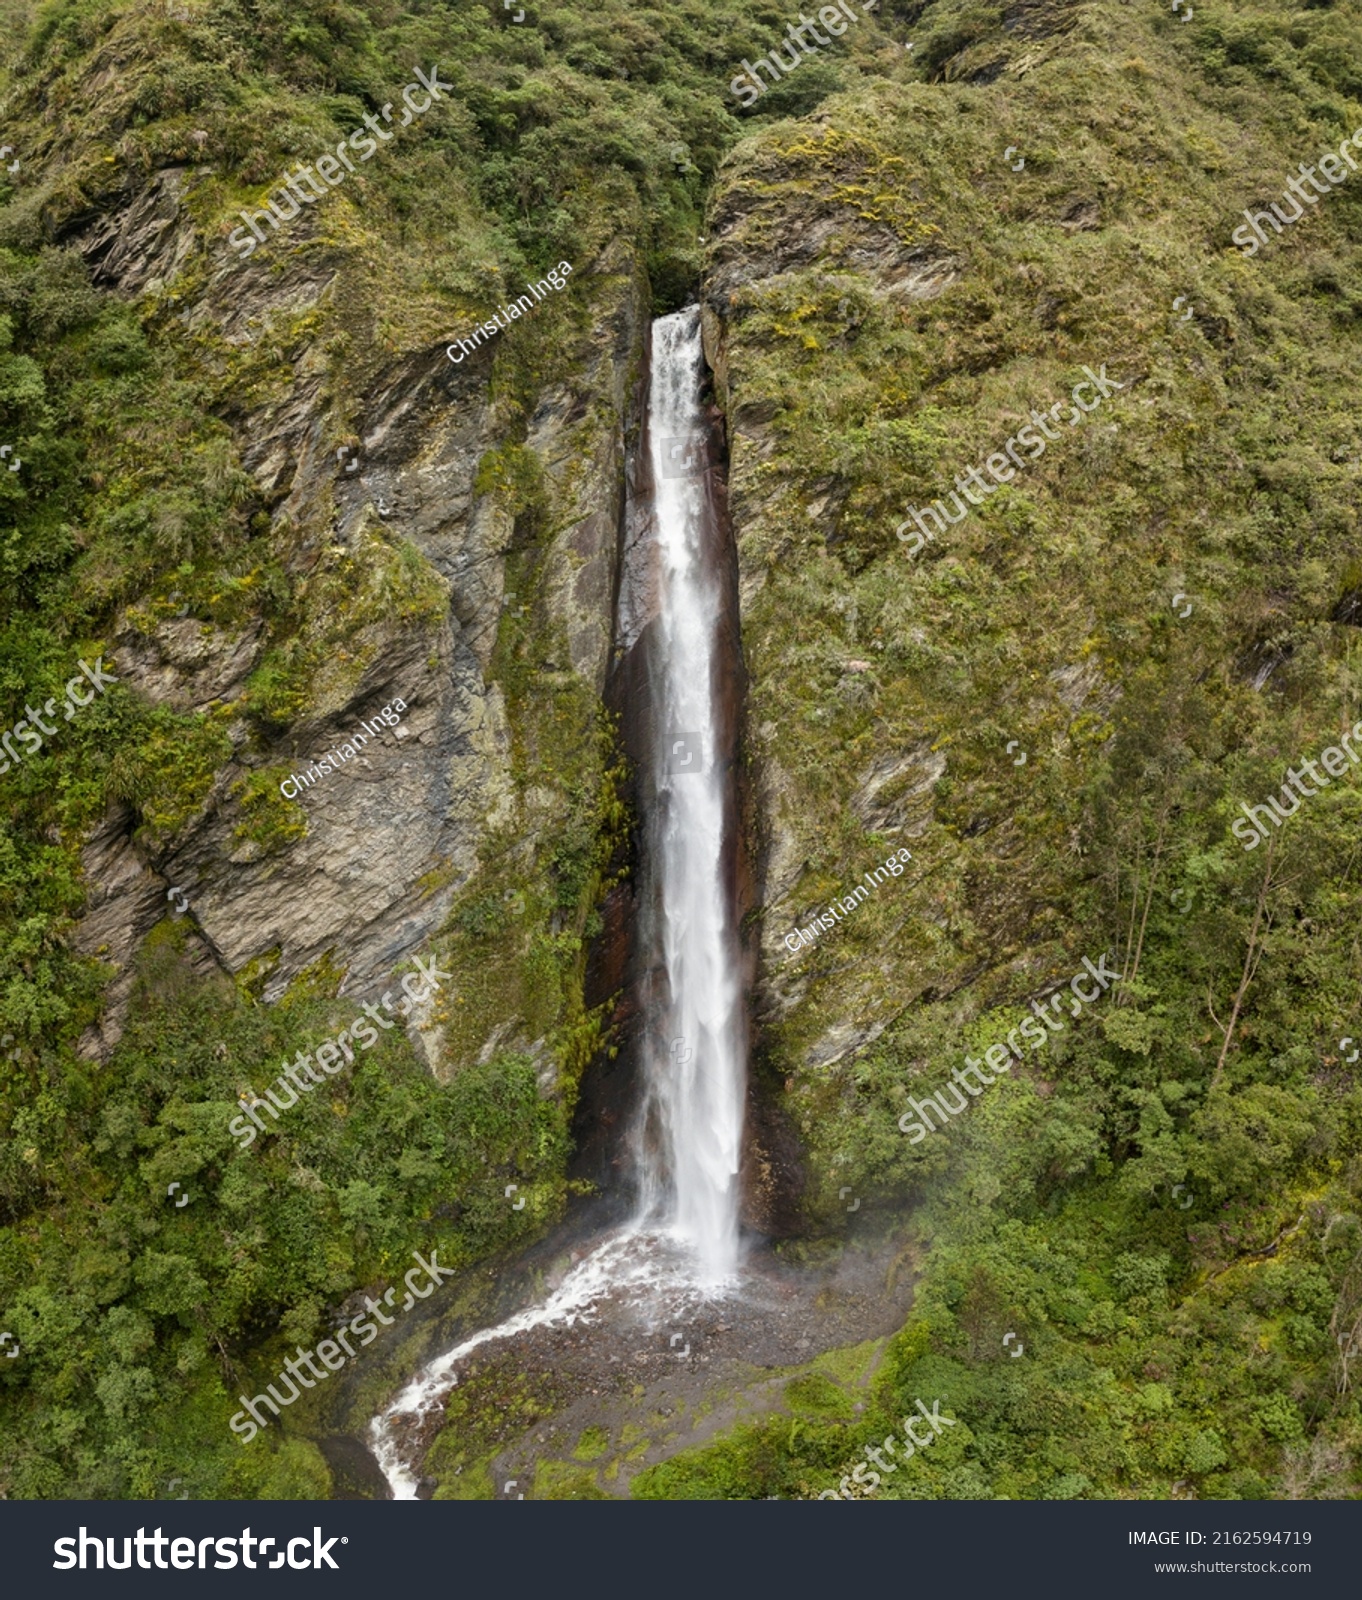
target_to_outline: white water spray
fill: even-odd
[[[738,1252],[738,1182],[742,1137],[746,1043],[737,940],[723,868],[729,757],[719,705],[718,652],[722,602],[700,398],[704,372],[698,309],[692,308],[654,322],[648,432],[651,456],[658,607],[650,657],[654,696],[652,772],[653,813],[648,862],[666,984],[645,1048],[646,1102],[636,1150],[641,1179],[641,1225],[665,1225],[694,1252],[700,1280],[718,1284],[733,1273]]]

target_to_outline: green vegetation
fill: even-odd
[[[588,1427],[583,1432],[572,1454],[578,1459],[587,1462],[596,1460],[604,1454],[609,1444],[609,1436],[603,1429],[596,1427]]]
[[[306,815],[296,803],[287,799],[279,787],[291,775],[286,767],[257,770],[239,784],[239,794],[244,820],[234,834],[239,843],[254,843],[266,852],[285,849],[291,843],[307,834]]]
[[[244,1151],[227,1131],[238,1097],[349,1020],[354,1008],[302,993],[280,1008],[251,1005],[225,984],[205,986],[188,978],[177,950],[183,924],[165,923],[148,943],[128,1030],[107,1067],[57,1073],[6,1064],[5,1093],[24,1090],[6,1140],[3,1175],[7,1202],[35,1220],[0,1232],[6,1322],[24,1346],[23,1361],[7,1374],[6,1470],[11,1495],[153,1496],[168,1474],[191,1472],[196,1495],[323,1494],[319,1458],[266,1438],[243,1450],[223,1426],[239,1391],[259,1392],[295,1346],[325,1330],[319,1318],[357,1285],[397,1283],[413,1249],[437,1244],[442,1264],[465,1264],[530,1227],[499,1202],[507,1174],[515,1174],[546,1203],[565,1155],[562,1116],[538,1096],[531,1064],[510,1056],[467,1068],[442,1088],[402,1045],[388,1041],[290,1110]],[[166,1198],[170,1180],[192,1197],[182,1209]],[[298,1477],[288,1461],[315,1464]]]
[[[445,1425],[427,1459],[427,1468],[438,1480],[435,1499],[497,1498],[497,1490],[491,1474],[491,1463],[498,1451],[528,1428],[556,1410],[564,1398],[560,1387],[545,1374],[525,1371],[512,1351],[502,1350],[485,1357],[473,1357],[446,1401]]]
[[[918,1307],[872,1418],[819,1435],[750,1428],[697,1459],[697,1492],[808,1493],[833,1485],[824,1448],[835,1433],[839,1474],[914,1404],[940,1395],[962,1424],[950,1441],[885,1480],[879,1496],[1258,1496],[1354,1494],[1362,1423],[1337,1338],[1356,1323],[1362,1240],[1362,1091],[1339,1040],[1359,1030],[1358,783],[1345,777],[1300,807],[1269,844],[1246,854],[1229,825],[1362,713],[1354,592],[1361,446],[1352,400],[1362,369],[1354,280],[1362,263],[1362,184],[1340,190],[1250,262],[1229,241],[1244,205],[1281,193],[1284,174],[1362,125],[1355,77],[1358,9],[1247,7],[1199,26],[1098,5],[1072,15],[1064,43],[1007,40],[991,7],[934,7],[925,59],[944,84],[874,88],[834,103],[813,127],[774,127],[742,147],[721,177],[713,208],[726,225],[716,267],[818,230],[816,256],[796,252],[733,292],[724,365],[737,442],[730,481],[744,572],[765,577],[744,619],[754,763],[775,758],[786,776],[771,824],[806,875],[766,922],[773,940],[908,836],[914,868],[793,962],[808,988],[766,1040],[766,1064],[812,1153],[815,1207],[832,1223],[840,1185],[887,1209],[913,1195],[921,1271]],[[1105,949],[1128,978],[949,1124],[915,1146],[898,1129],[904,1109],[1029,1016],[1027,1002]],[[1124,388],[911,561],[894,527],[1074,385],[1085,363]],[[889,233],[922,241],[916,296],[860,266]],[[844,1023],[879,1036],[829,1067],[805,1064]],[[873,169],[873,205],[852,198]]]
[[[1341,1350],[1362,1314],[1362,1091],[1341,1039],[1362,1036],[1356,779],[1338,781],[1247,854],[1229,822],[1358,718],[1362,177],[1248,261],[1228,240],[1243,208],[1280,195],[1286,174],[1362,125],[1362,15],[1355,0],[1301,7],[1251,0],[1184,26],[1158,6],[893,0],[740,116],[727,78],[778,38],[791,14],[775,1],[551,9],[516,28],[492,4],[313,0],[46,0],[3,76],[22,180],[0,182],[0,428],[24,466],[0,473],[0,728],[55,695],[83,658],[139,651],[168,627],[207,649],[259,628],[264,652],[231,702],[159,704],[126,677],[0,781],[0,1212],[0,1312],[24,1351],[0,1369],[0,1491],[10,1496],[155,1496],[177,1475],[198,1495],[325,1496],[332,1488],[307,1402],[243,1451],[225,1422],[351,1293],[381,1291],[417,1247],[466,1265],[527,1239],[560,1213],[575,1085],[610,1037],[582,994],[587,946],[629,834],[613,728],[544,599],[552,540],[580,514],[570,493],[602,421],[588,384],[601,283],[644,273],[655,310],[682,304],[710,271],[743,574],[751,769],[769,776],[760,831],[805,873],[764,922],[769,943],[907,838],[914,867],[788,968],[808,979],[762,1033],[758,1068],[804,1140],[810,1229],[832,1231],[851,1183],[869,1217],[912,1209],[919,1300],[863,1394],[864,1351],[840,1351],[785,1384],[786,1409],[640,1474],[636,1495],[812,1495],[831,1487],[922,1398],[960,1425],[880,1486],[879,1497],[1357,1495],[1362,1419]],[[333,547],[329,496],[282,513],[288,482],[243,468],[246,421],[266,434],[306,380],[324,455],[346,444],[377,385],[563,258],[573,278],[490,352],[491,429],[470,485],[505,535],[503,608],[487,675],[502,704],[515,807],[494,805],[475,871],[431,861],[424,887],[458,885],[440,947],[458,982],[440,1001],[435,1075],[395,1035],[244,1151],[226,1129],[242,1094],[349,1019],[332,958],[266,1005],[267,955],[227,981],[198,975],[170,912],[144,943],[126,1029],[108,1058],[77,1046],[104,1011],[109,969],[72,939],[89,894],[81,847],[112,816],[149,860],[166,858],[201,813],[228,758],[346,696],[398,635],[437,641],[450,587],[417,547],[372,518],[348,548]],[[226,242],[239,211],[437,62],[452,93],[243,270]],[[1107,949],[1129,979],[931,1138],[912,1146],[897,1128],[905,1106],[1018,1024],[1032,998]],[[894,528],[1076,383],[1088,363],[1125,387],[912,562]],[[508,1368],[477,1399],[456,1388],[430,1463],[445,1495],[490,1493],[490,1457],[560,1399]],[[129,195],[170,182],[198,233],[120,296],[104,292],[70,240]],[[283,856],[306,826],[262,765],[235,790],[243,852]],[[543,1463],[535,1493],[595,1496],[604,1441],[587,1429],[571,1462]],[[530,427],[545,394],[563,395],[575,460],[544,460]]]

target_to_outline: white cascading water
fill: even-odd
[[[711,528],[701,398],[704,370],[698,308],[690,308],[653,323],[649,417],[658,611],[652,652],[654,809],[647,869],[654,877],[669,1014],[662,1030],[654,1023],[647,1042],[645,1128],[655,1115],[661,1138],[640,1144],[641,1221],[669,1226],[675,1238],[693,1252],[699,1281],[716,1284],[733,1274],[738,1252],[738,1176],[741,1154],[746,1043],[736,931],[721,865],[728,817],[722,719],[718,710],[717,654],[722,598]]]
[[[722,601],[707,488],[702,394],[704,371],[698,308],[689,308],[653,323],[648,427],[653,493],[650,533],[637,553],[648,565],[657,602],[649,653],[653,714],[652,769],[643,786],[651,800],[649,886],[657,927],[650,930],[665,972],[643,1047],[644,1095],[633,1143],[640,1192],[634,1220],[589,1252],[545,1302],[472,1335],[428,1365],[370,1425],[370,1444],[396,1499],[416,1499],[419,1483],[402,1443],[445,1399],[466,1356],[479,1347],[538,1327],[593,1322],[602,1300],[671,1316],[681,1304],[715,1296],[734,1280],[738,1263],[738,1179],[742,1141],[746,1039],[736,932],[721,867],[727,825],[725,735],[716,679]]]

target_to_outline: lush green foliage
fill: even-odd
[[[960,1426],[880,1487],[880,1496],[1355,1494],[1362,1424],[1337,1344],[1362,1314],[1360,1096],[1341,1038],[1361,1032],[1355,780],[1305,803],[1270,850],[1241,851],[1228,823],[1358,718],[1359,182],[1248,262],[1228,242],[1242,206],[1279,196],[1287,172],[1362,125],[1359,6],[1243,3],[1185,26],[1156,6],[893,2],[741,117],[726,80],[791,20],[779,2],[546,10],[519,27],[492,4],[48,0],[9,73],[10,124],[32,180],[0,190],[0,423],[25,465],[0,475],[0,727],[10,727],[123,631],[186,615],[227,631],[261,621],[269,644],[241,702],[191,714],[152,708],[118,685],[0,781],[0,1067],[0,1309],[24,1356],[0,1363],[0,1489],[10,1495],[156,1495],[177,1475],[201,1494],[325,1495],[330,1476],[307,1438],[268,1436],[242,1452],[225,1419],[348,1294],[381,1285],[422,1244],[467,1263],[556,1214],[574,1079],[604,1033],[580,999],[585,940],[626,824],[605,720],[536,607],[554,501],[527,426],[544,387],[569,378],[590,323],[590,268],[620,246],[645,266],[659,308],[694,294],[711,183],[718,266],[786,257],[777,276],[738,283],[725,309],[734,501],[750,576],[751,763],[780,769],[774,803],[807,868],[782,916],[822,901],[911,836],[916,866],[798,964],[809,983],[760,1047],[808,1149],[811,1216],[831,1222],[849,1182],[871,1212],[916,1207],[920,1304],[858,1415],[825,1378],[795,1377],[783,1414],[640,1477],[641,1494],[817,1494],[923,1399],[941,1398]],[[233,716],[276,731],[306,712],[357,626],[385,615],[428,626],[446,604],[442,582],[414,549],[369,528],[362,562],[330,551],[303,575],[295,547],[326,527],[282,527],[242,466],[232,427],[289,390],[299,349],[316,350],[336,428],[395,356],[430,347],[562,257],[574,284],[500,342],[491,383],[499,432],[476,477],[515,524],[492,676],[506,695],[517,786],[538,799],[536,850],[498,834],[447,930],[461,995],[440,1020],[460,1060],[509,1012],[528,1017],[567,1074],[564,1101],[540,1100],[533,1059],[501,1054],[439,1082],[394,1042],[288,1113],[278,1133],[241,1152],[225,1130],[239,1094],[348,1019],[329,969],[267,1007],[254,971],[234,989],[192,975],[170,920],[148,941],[127,1033],[106,1066],[74,1048],[100,1011],[104,973],[71,950],[82,840],[112,804],[128,806],[147,850],[172,840],[205,801]],[[271,270],[335,273],[330,299],[278,318],[243,350],[182,313],[214,288],[237,212],[436,63],[455,91],[315,212],[317,237],[270,249]],[[201,167],[185,198],[204,236],[171,289],[154,281],[134,306],[102,294],[58,236],[170,165]],[[1018,1023],[1028,999],[1106,948],[1129,980],[944,1131],[911,1147],[896,1126],[905,1104]],[[912,565],[893,528],[1079,378],[1102,362],[1127,388]],[[243,846],[283,850],[299,830],[262,771],[243,787]],[[502,1434],[470,1413],[434,1460],[482,1467]],[[891,293],[865,263],[915,264],[948,257],[931,297]],[[825,1067],[824,1039],[849,1024],[874,1036]],[[530,1415],[540,1398],[507,1376],[507,1414]],[[584,1467],[541,1488],[588,1493]],[[508,1215],[508,1179],[534,1202]]]
[[[12,1223],[0,1231],[0,1301],[24,1355],[1,1379],[8,1391],[4,1458],[10,1495],[156,1496],[176,1473],[202,1495],[325,1493],[326,1471],[308,1450],[276,1459],[269,1440],[242,1449],[223,1423],[240,1389],[258,1393],[298,1343],[314,1343],[326,1312],[358,1286],[397,1282],[413,1248],[438,1245],[444,1265],[466,1262],[530,1227],[546,1210],[564,1157],[562,1115],[539,1096],[531,1063],[508,1057],[470,1068],[441,1087],[404,1045],[386,1043],[289,1110],[246,1150],[227,1131],[238,1100],[353,1017],[354,1007],[306,993],[270,1009],[187,975],[177,949],[179,925],[165,925],[147,948],[129,1030],[106,1068],[7,1067],[6,1097],[18,1102],[6,1139],[5,1190]],[[502,1192],[508,1177],[530,1186],[535,1208],[509,1218]]]
[[[295,543],[325,530],[273,525],[224,421],[286,392],[298,348],[327,339],[337,411],[353,410],[373,363],[351,301],[283,318],[244,350],[178,318],[215,263],[192,260],[171,295],[152,287],[134,309],[95,290],[78,255],[43,244],[50,231],[170,162],[206,153],[223,164],[223,186],[194,203],[227,209],[410,79],[411,62],[458,72],[463,97],[405,162],[374,163],[367,245],[340,227],[342,243],[388,262],[386,316],[426,323],[483,300],[498,278],[585,248],[530,224],[515,189],[531,171],[546,180],[545,138],[521,156],[500,96],[521,87],[499,19],[436,8],[406,14],[404,28],[357,9],[207,6],[42,7],[14,82],[26,178],[0,196],[0,417],[23,459],[22,475],[0,474],[0,560],[10,604],[0,629],[0,712],[9,727],[109,644],[182,617],[229,633],[260,619],[268,644],[242,699],[188,715],[150,706],[120,683],[3,780],[0,866],[0,1305],[25,1354],[2,1370],[4,1493],[153,1494],[174,1474],[202,1493],[325,1494],[329,1476],[311,1445],[265,1437],[245,1453],[225,1427],[240,1387],[268,1380],[293,1341],[315,1339],[328,1310],[437,1238],[445,1260],[468,1261],[541,1225],[560,1207],[572,1089],[588,1057],[604,1044],[601,1016],[582,1007],[581,979],[594,902],[625,822],[600,707],[566,680],[541,700],[525,647],[549,642],[530,627],[500,644],[521,783],[562,798],[561,823],[540,863],[486,864],[503,933],[513,886],[523,888],[508,943],[473,906],[456,905],[451,939],[459,982],[443,1020],[457,1059],[469,1013],[484,1013],[484,981],[515,982],[529,1019],[546,1033],[566,1094],[542,1100],[534,1061],[501,1052],[438,1083],[394,1044],[291,1112],[277,1135],[242,1153],[226,1131],[239,1095],[345,1019],[328,969],[270,1008],[258,1000],[267,962],[242,972],[236,995],[189,973],[169,919],[154,936],[126,1035],[107,1066],[93,1067],[73,1046],[99,1013],[104,972],[74,954],[68,934],[83,903],[79,847],[110,805],[130,807],[139,842],[154,856],[194,817],[227,753],[226,728],[242,716],[273,735],[312,707],[320,675],[364,669],[353,635],[375,621],[430,628],[444,619],[447,589],[416,549],[371,526],[357,553],[329,551],[304,575]],[[285,851],[305,826],[299,809],[280,803],[274,768],[258,768],[236,786],[242,849]],[[544,339],[520,351],[507,341],[499,405],[513,439],[547,374],[571,362]],[[508,440],[505,491],[530,543],[520,558],[530,585],[546,507],[534,454]],[[608,167],[588,151],[600,101],[578,108],[570,84],[545,122],[565,122],[558,183],[568,190]],[[471,95],[504,155],[469,150]],[[541,332],[578,318],[566,297],[544,307]],[[464,296],[436,280],[481,263]],[[508,1179],[531,1200],[520,1214],[504,1205]],[[194,1192],[183,1210],[164,1197],[170,1180]],[[50,102],[65,108],[56,128],[38,114]],[[411,249],[393,264],[390,237]]]
[[[881,1486],[880,1495],[1256,1495],[1354,1493],[1362,1422],[1337,1341],[1358,1317],[1362,1090],[1342,1040],[1359,1032],[1358,785],[1353,767],[1246,854],[1230,822],[1357,721],[1362,702],[1357,635],[1358,434],[1352,399],[1362,373],[1355,281],[1362,254],[1362,187],[1353,182],[1249,261],[1229,241],[1245,205],[1280,195],[1287,173],[1362,126],[1354,81],[1359,9],[1248,7],[1199,27],[1095,5],[1072,15],[1063,49],[1016,78],[993,70],[1021,52],[994,29],[995,7],[933,7],[926,57],[951,82],[906,91],[880,86],[835,104],[816,125],[774,127],[741,148],[720,181],[721,262],[819,228],[818,257],[736,290],[726,355],[741,558],[756,595],[745,620],[755,761],[778,760],[785,859],[808,863],[785,905],[765,911],[782,933],[878,861],[906,830],[914,868],[790,965],[802,987],[764,1047],[813,1156],[825,1216],[843,1184],[890,1209],[914,1193],[923,1264],[913,1355],[882,1394],[881,1433],[919,1396],[944,1395],[962,1431]],[[1120,992],[1086,1011],[943,1130],[913,1146],[897,1126],[905,1107],[1018,1025],[1030,1002],[1105,950],[1127,977]],[[894,528],[1081,379],[1084,363],[1125,387],[912,561]],[[859,266],[891,234],[940,262],[932,292],[911,298]],[[825,1461],[802,1434],[740,1492],[810,1492]],[[845,1020],[874,1041],[824,1066]],[[869,1430],[844,1428],[843,1472]],[[1009,144],[1025,153],[1024,176],[1001,159]],[[1014,1362],[1001,1340],[1010,1330],[1027,1346]]]

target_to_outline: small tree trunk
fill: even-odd
[[[1169,809],[1166,805],[1159,819],[1159,831],[1157,839],[1134,953],[1133,966],[1127,965],[1123,970],[1126,974],[1116,998],[1116,1005],[1128,1003],[1132,985],[1138,973],[1147,923],[1155,887],[1160,860],[1166,839]]]
[[[1239,986],[1235,995],[1229,1020],[1224,1030],[1225,1037],[1210,1086],[1213,1091],[1220,1081],[1244,999],[1261,957],[1259,930],[1263,923],[1269,894],[1275,885],[1272,877],[1277,838],[1274,834],[1269,840],[1263,880],[1260,886]]]

